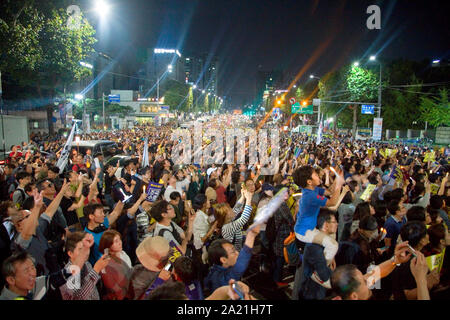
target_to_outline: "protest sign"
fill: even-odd
[[[363,193],[360,197],[363,201],[368,201],[368,200],[375,189],[376,187],[377,186],[373,184],[369,184]]]
[[[147,193],[147,197],[146,200],[150,202],[155,202],[157,199],[162,189],[163,185],[161,184],[154,183],[150,183],[147,188],[146,193]]]

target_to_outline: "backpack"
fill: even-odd
[[[21,189],[17,189],[15,190],[14,191],[10,193],[10,198],[11,202],[13,200],[13,196],[16,191],[20,191],[22,198],[22,200],[15,205],[19,207],[18,208],[19,210],[26,198],[26,195],[24,191]]]
[[[158,236],[164,237],[164,233],[167,232],[171,232],[176,241],[181,245],[182,241],[181,237],[177,230],[176,231],[175,225],[172,221],[170,224],[173,230],[172,232],[169,230],[165,228],[161,229],[158,233]]]
[[[299,266],[302,260],[302,254],[301,252],[294,232],[291,232],[288,237],[285,238],[283,245],[283,251],[285,260],[288,265],[293,266]]]

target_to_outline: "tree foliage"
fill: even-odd
[[[440,89],[438,97],[422,97],[420,105],[421,116],[421,120],[429,122],[429,124],[436,127],[441,125],[446,126],[450,126],[450,110],[448,93],[447,89]]]
[[[186,111],[188,103],[189,86],[186,85],[173,80],[169,80],[167,84],[167,89],[164,94],[164,104],[169,105],[171,111]]]
[[[90,70],[83,67],[78,63],[94,52],[93,46],[96,41],[94,37],[95,31],[86,19],[82,20],[79,28],[70,29],[67,23],[69,16],[65,10],[66,1],[57,1],[8,0],[2,3],[0,12],[0,40],[2,44],[0,48],[0,67],[14,78],[18,83],[35,85],[37,96],[42,99],[49,99],[50,103],[47,107],[48,120],[50,133],[53,133],[53,125],[51,118],[54,106],[52,101],[56,94],[57,86],[63,86],[90,74]]]

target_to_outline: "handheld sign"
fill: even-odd
[[[436,269],[437,269],[437,272],[440,273],[443,265],[445,253],[445,247],[444,250],[439,254],[434,255],[427,257],[426,256],[426,260],[429,270],[432,271]]]
[[[146,193],[147,193],[147,197],[146,200],[150,202],[155,202],[157,199],[161,191],[163,186],[162,184],[154,183],[150,183],[148,186]]]
[[[375,189],[376,187],[377,186],[373,184],[369,184],[363,193],[360,197],[363,201],[367,201],[368,200]]]

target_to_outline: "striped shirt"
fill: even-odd
[[[79,276],[79,281],[75,280],[68,285],[67,283],[60,287],[60,289],[63,300],[100,300],[99,292],[98,291],[96,285],[98,281],[102,277],[94,270],[89,262],[86,262],[81,270],[81,274],[79,273],[73,277]],[[73,264],[69,261],[65,267],[68,268]]]
[[[244,210],[241,216],[237,218],[242,209],[242,203],[237,202],[233,210],[235,214],[235,219],[232,221],[222,226],[222,234],[223,238],[233,243],[233,244],[239,252],[242,248],[242,239],[243,237],[242,232],[242,228],[248,221],[250,217],[252,210],[252,206],[248,205],[245,205]]]

